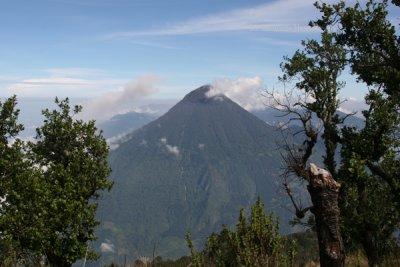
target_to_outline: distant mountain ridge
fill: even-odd
[[[119,137],[129,134],[161,116],[162,114],[157,113],[141,112],[126,112],[128,113],[119,114],[113,117],[109,120],[103,122],[98,125],[99,129],[103,130],[104,137],[108,139],[113,138],[114,141]],[[278,126],[288,122],[290,116],[282,116],[282,112],[278,110],[268,107],[264,109],[259,109],[248,111],[263,121],[271,126]],[[363,119],[355,116],[350,116],[346,119],[345,124],[347,126],[353,126],[359,128],[364,126]],[[345,116],[346,114],[342,112],[338,111],[339,116]],[[296,121],[292,121],[292,125],[296,125]],[[300,126],[300,122],[298,122],[298,126]]]
[[[259,196],[265,201],[266,207],[281,216],[283,222],[287,222],[291,215],[285,207],[287,199],[279,190],[280,158],[275,141],[281,137],[274,127],[268,125],[225,96],[207,97],[209,86],[202,86],[187,95],[164,115],[130,134],[110,156],[110,163],[113,170],[112,177],[115,183],[112,192],[105,196],[99,208],[98,217],[103,222],[99,229],[100,242],[111,242],[118,251],[129,251],[128,258],[151,254],[156,243],[157,254],[166,257],[176,257],[187,253],[184,237],[188,230],[196,240],[200,241],[211,232],[219,229],[224,224],[229,225],[235,222],[240,208],[247,207]],[[283,223],[282,227],[288,230],[287,224]]]
[[[114,137],[132,132],[137,129],[145,125],[155,119],[157,115],[150,113],[141,113],[132,111],[127,113],[117,115],[106,121],[99,124],[97,127],[103,131],[103,136],[108,139],[109,138]]]

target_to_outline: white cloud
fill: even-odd
[[[66,86],[73,85],[71,86],[80,85],[88,85],[92,84],[91,82],[87,80],[74,78],[64,77],[50,77],[46,78],[42,78],[26,79],[19,82],[15,87],[21,86],[19,87],[29,86],[36,87],[34,86],[49,85],[68,85]]]
[[[100,121],[109,119],[116,114],[118,114],[120,110],[124,110],[127,106],[133,108],[133,104],[137,101],[157,92],[159,91],[156,85],[159,80],[158,76],[152,75],[143,75],[134,80],[130,81],[121,88],[119,90],[107,92],[99,97],[93,99],[83,105],[84,106],[83,119],[95,119]]]
[[[0,83],[3,83],[16,82],[22,79],[20,76],[10,75],[0,75]]]
[[[40,96],[38,97],[64,95],[68,92],[71,96],[78,92],[84,90],[94,87],[100,83],[83,79],[64,77],[45,77],[43,78],[34,78],[24,79],[17,82],[13,84],[6,86],[7,95],[14,94],[21,96]]]
[[[261,94],[263,89],[263,80],[258,76],[253,77],[243,77],[236,79],[232,79],[224,78],[218,79],[213,82],[210,91],[206,93],[208,97],[213,97],[218,100],[219,95],[224,95],[231,99],[240,105],[247,110],[264,109],[266,106],[266,98]]]
[[[345,100],[341,105],[339,109],[339,111],[340,111],[347,114],[353,113],[357,113],[354,115],[358,117],[363,117],[363,116],[361,112],[362,110],[366,110],[368,107],[364,100],[360,100],[356,98],[352,97],[349,97],[345,99]]]
[[[106,242],[108,243],[103,243],[105,242],[101,243],[100,247],[100,251],[104,253],[110,252],[114,252],[114,245],[110,243]]]
[[[216,100],[217,101],[222,99],[220,95],[224,95],[237,103],[245,109],[249,111],[260,110],[270,107],[271,105],[275,105],[277,109],[283,108],[276,104],[273,99],[265,94],[265,88],[263,84],[263,80],[258,76],[253,77],[242,77],[235,79],[223,78],[217,79],[212,83],[210,91],[207,92],[207,96]],[[361,111],[366,109],[367,107],[364,100],[351,97],[341,98],[346,100],[340,106],[339,111],[349,114],[350,113],[356,113],[355,116],[362,117]],[[274,97],[285,104],[292,105],[294,102],[286,99],[282,91],[278,90],[273,93]],[[294,100],[302,96],[301,91],[294,91],[291,96]],[[307,101],[313,102],[315,100],[309,95]]]
[[[147,142],[144,138],[140,143],[140,145],[145,146],[147,145]]]
[[[119,147],[121,143],[125,141],[129,138],[129,133],[130,133],[129,131],[111,137],[107,139],[106,138],[107,143],[109,146],[110,150],[115,150]]]
[[[258,38],[254,38],[253,40],[260,43],[263,43],[275,46],[286,46],[295,47],[299,47],[301,46],[301,42],[298,40],[289,40],[281,39],[266,37],[260,37]]]
[[[39,77],[21,78],[21,77],[8,80],[0,78],[5,85],[4,88],[5,95],[15,94],[21,97],[31,96],[36,97],[53,97],[58,96],[62,97],[69,96],[82,96],[95,95],[102,91],[106,91],[126,82],[126,80],[116,79],[112,79],[106,76],[104,71],[95,69],[75,68],[54,68],[41,70],[44,73]]]
[[[167,144],[166,147],[168,152],[176,156],[179,156],[180,152],[179,148],[176,146],[172,146]]]
[[[177,47],[169,45],[166,45],[159,42],[156,42],[142,41],[133,40],[129,42],[130,44],[135,45],[149,47],[159,48],[164,49],[178,49]]]
[[[167,151],[168,152],[176,156],[179,156],[180,152],[179,148],[176,146],[175,146],[168,144],[167,138],[165,137],[163,137],[159,139],[162,145],[165,146],[165,147]]]
[[[52,68],[46,69],[44,70],[52,76],[60,77],[87,77],[94,76],[96,77],[101,76],[106,74],[104,70],[88,68],[81,68],[78,67],[74,68]]]
[[[138,31],[129,31],[113,33],[107,36],[109,38],[126,38],[140,36],[154,36],[177,35],[208,33],[218,32],[241,31],[256,31],[279,32],[287,32],[292,33],[314,31],[315,29],[310,28],[308,25],[309,20],[318,13],[313,6],[314,0],[278,0],[273,2],[260,5],[254,7],[238,9],[197,18],[175,24],[162,28]]]

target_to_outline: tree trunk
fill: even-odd
[[[341,185],[334,180],[329,172],[316,166],[311,164],[309,172],[309,181],[308,190],[310,194],[313,206],[311,210],[315,217],[317,234],[319,246],[320,262],[321,267],[340,267],[344,266],[345,259],[344,248],[341,236],[340,227],[340,213],[338,205],[339,191]]]
[[[363,248],[368,260],[368,266],[372,267],[379,266],[383,258],[379,254],[379,252],[375,242],[374,241],[374,233],[368,229],[368,222],[364,220],[363,225],[364,225],[361,232],[361,241]],[[357,212],[361,214],[368,201],[368,197],[366,191],[366,187],[364,183],[359,183],[357,186],[358,196],[358,200],[362,205],[359,204],[357,208]]]
[[[372,267],[379,266],[382,260],[379,254],[378,250],[375,245],[373,235],[368,231],[366,231],[365,235],[363,238],[362,242],[364,250],[368,259],[368,266]]]
[[[54,267],[70,267],[73,265],[69,263],[63,258],[58,256],[51,252],[49,253],[47,253],[46,256],[48,263],[49,266]]]

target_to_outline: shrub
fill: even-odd
[[[231,230],[224,226],[220,233],[213,233],[208,238],[204,250],[199,253],[195,251],[193,244],[189,236],[187,236],[188,245],[191,252],[193,266],[292,266],[296,252],[294,242],[286,242],[286,239],[279,234],[279,229],[278,220],[271,214],[266,214],[264,210],[264,205],[259,198],[256,203],[251,207],[251,213],[248,220],[244,214],[244,210],[241,210],[238,221],[234,230]]]

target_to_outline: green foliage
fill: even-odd
[[[101,190],[110,189],[112,184],[107,178],[110,172],[107,161],[108,151],[106,141],[97,131],[94,121],[85,122],[74,118],[81,110],[80,105],[71,110],[68,99],[62,101],[56,100],[59,110],[43,110],[44,119],[44,125],[37,129],[36,142],[30,144],[35,162],[42,171],[46,196],[44,200],[43,213],[40,219],[47,225],[41,232],[42,252],[47,258],[50,264],[57,266],[67,266],[82,258],[87,254],[93,256],[92,252],[88,251],[88,242],[95,239],[94,228],[98,223],[95,218],[97,206],[96,200]]]
[[[16,98],[14,97],[0,105],[0,176],[0,195],[5,201],[1,203],[0,212],[0,244],[1,248],[0,259],[5,266],[19,263],[24,265],[37,264],[44,255],[51,266],[69,266],[76,261],[84,257],[92,258],[96,255],[88,249],[88,242],[95,240],[94,229],[98,223],[95,219],[95,214],[97,207],[97,199],[101,190],[110,189],[112,184],[107,178],[110,172],[107,161],[108,151],[107,145],[103,137],[98,133],[93,121],[85,122],[73,118],[82,108],[76,107],[72,112],[67,99],[62,101],[56,99],[59,109],[51,111],[47,110],[42,111],[45,117],[44,125],[37,129],[37,135],[35,141],[27,144],[16,138],[22,127],[17,121]]]
[[[400,219],[400,154],[399,132],[400,118],[400,45],[395,26],[391,24],[388,15],[388,1],[368,0],[365,5],[358,3],[348,7],[344,0],[332,6],[326,4],[316,5],[324,15],[317,23],[326,27],[336,24],[340,25],[335,37],[339,44],[347,49],[348,61],[352,71],[357,76],[359,81],[369,86],[369,90],[365,98],[368,109],[363,112],[365,120],[365,126],[360,130],[350,127],[345,127],[342,131],[341,148],[342,164],[339,174],[340,179],[344,185],[343,190],[341,207],[343,226],[348,249],[357,249],[361,244],[368,257],[370,265],[380,264],[385,255],[390,254],[395,244],[391,237],[393,233],[398,227]],[[399,1],[393,1],[397,6]]]
[[[353,72],[358,75],[359,79],[371,87],[366,97],[366,102],[369,108],[363,112],[366,122],[365,127],[360,133],[350,129],[346,129],[346,137],[351,140],[355,139],[360,147],[354,151],[364,160],[364,165],[373,173],[389,185],[389,189],[395,198],[394,200],[400,209],[400,183],[399,179],[400,169],[399,151],[400,99],[400,43],[395,26],[390,23],[388,16],[388,1],[380,1],[368,0],[365,8],[359,4],[345,8],[344,3],[335,6],[340,22],[343,26],[343,30],[338,33],[338,39],[345,45],[349,47],[350,55],[349,61]]]
[[[163,258],[159,256],[149,263],[139,263],[139,265],[137,261],[129,262],[125,263],[127,264],[120,264],[120,265],[113,263],[105,265],[103,266],[106,267],[118,267],[135,266],[139,266],[160,267],[183,267],[194,266],[189,264],[191,264],[191,258],[188,256],[184,256],[180,258],[175,260],[169,259],[163,259]]]
[[[343,193],[346,197],[342,199],[341,207],[343,226],[347,248],[351,251],[362,245],[368,257],[374,262],[381,262],[385,256],[391,253],[396,246],[392,236],[397,229],[400,218],[400,212],[396,184],[396,167],[399,163],[396,154],[398,148],[395,133],[399,117],[389,109],[382,93],[371,90],[366,99],[372,108],[364,112],[366,123],[364,128],[360,130],[352,128],[344,128],[342,132],[343,138],[341,153],[342,159],[342,165],[340,171],[341,180],[344,184]],[[369,168],[376,168],[388,175],[386,181]]]
[[[264,206],[259,198],[251,209],[251,213],[249,219],[244,216],[244,210],[241,211],[239,217],[235,230],[232,231],[224,227],[220,233],[210,235],[206,243],[204,251],[200,253],[196,252],[189,237],[187,238],[192,257],[192,264],[195,266],[291,266],[296,255],[295,242],[287,242],[279,233],[278,223],[272,214],[267,215],[264,210]]]
[[[340,139],[340,128],[347,116],[342,117],[338,111],[340,104],[339,92],[344,87],[344,83],[339,80],[340,76],[346,65],[346,49],[336,41],[334,28],[326,25],[331,22],[323,17],[321,21],[311,22],[310,26],[317,26],[321,31],[320,40],[313,39],[302,42],[303,48],[296,51],[292,57],[285,57],[281,67],[284,75],[279,79],[284,82],[293,82],[295,86],[289,91],[284,94],[284,100],[275,99],[278,106],[284,116],[288,116],[288,122],[295,120],[301,122],[301,129],[292,135],[304,133],[301,145],[286,142],[283,148],[283,160],[284,164],[283,185],[294,207],[297,218],[302,219],[306,217],[309,210],[315,218],[315,227],[319,241],[320,260],[322,266],[340,266],[344,264],[345,254],[340,229],[340,216],[338,212],[338,190],[332,190],[334,185],[339,189],[340,185],[333,180],[338,180],[337,173],[337,161],[336,157]],[[316,152],[320,139],[323,143],[323,168],[330,173],[325,181],[318,186],[310,173],[309,164],[315,160]],[[296,201],[289,181],[293,176],[304,181],[312,203],[311,207],[302,207],[301,201]]]
[[[365,4],[357,3],[348,7],[345,0],[333,5],[318,2],[314,5],[322,12],[321,18],[309,23],[322,29],[321,47],[317,41],[303,42],[306,52],[300,51],[281,65],[285,74],[282,80],[287,81],[294,77],[301,79],[296,82],[297,88],[311,95],[316,100],[299,106],[312,113],[322,120],[324,127],[322,137],[325,143],[326,155],[324,162],[325,166],[342,185],[340,202],[344,239],[349,250],[357,250],[361,245],[368,257],[370,265],[379,264],[386,254],[390,253],[394,243],[391,237],[398,226],[400,209],[400,145],[399,141],[400,109],[400,43],[395,27],[388,18],[388,1],[367,0]],[[347,64],[359,80],[368,86],[369,90],[365,98],[368,109],[364,111],[365,125],[360,130],[353,127],[338,128],[341,122],[335,114],[340,104],[336,96],[342,84],[335,82],[335,78]],[[312,132],[307,121],[301,118],[309,141],[304,143],[312,148]],[[341,146],[341,163],[338,170],[335,163],[335,156],[339,142]],[[312,55],[324,52],[320,60]],[[306,149],[303,158],[312,153]],[[399,1],[392,1],[395,5],[399,5]]]
[[[190,257],[186,256],[184,256],[176,260],[172,260],[164,259],[160,257],[156,257],[152,263],[152,266],[159,267],[188,267],[191,262],[191,261]]]
[[[39,235],[38,230],[41,226],[37,224],[37,218],[40,214],[40,200],[43,199],[43,191],[41,184],[39,172],[30,159],[26,157],[26,148],[23,142],[16,137],[23,127],[18,121],[19,110],[15,108],[17,103],[15,96],[8,99],[3,103],[0,102],[0,195],[1,199],[0,210],[0,261],[6,265],[17,262],[23,264],[36,261],[38,257],[37,251],[41,245],[36,238]]]
[[[191,265],[193,265],[195,267],[201,267],[205,265],[205,261],[203,256],[202,254],[197,252],[193,243],[190,233],[187,233],[185,237],[188,247],[190,251],[191,259]]]
[[[318,243],[317,236],[315,232],[310,230],[306,230],[308,231],[295,233],[286,236],[286,247],[290,248],[290,244],[294,242],[296,244],[297,252],[294,261],[296,266],[305,266],[311,261],[315,262],[319,262]]]
[[[335,155],[339,140],[338,125],[342,124],[345,118],[340,117],[337,111],[340,105],[339,94],[344,85],[344,82],[339,82],[339,78],[346,65],[346,52],[343,46],[337,43],[334,32],[322,25],[310,24],[313,26],[318,26],[322,30],[320,42],[313,39],[301,42],[304,48],[295,52],[291,58],[285,57],[281,67],[283,75],[280,79],[285,82],[290,82],[295,81],[295,87],[298,92],[291,94],[294,99],[289,99],[290,102],[297,101],[290,107],[281,106],[286,114],[295,114],[296,120],[300,120],[307,136],[304,156],[302,160],[305,161],[310,157],[314,146],[313,142],[316,142],[319,134],[317,129],[319,125],[311,122],[314,115],[322,125],[323,129],[321,136],[324,142],[325,149],[324,162],[326,168],[335,176],[336,166]],[[299,100],[294,97],[296,93],[300,95]]]
[[[338,40],[344,45],[348,46],[350,59],[350,63],[352,70],[358,77],[362,81],[369,85],[378,86],[382,88],[385,94],[395,96],[399,101],[400,68],[399,64],[400,60],[400,55],[399,53],[400,45],[396,31],[396,27],[391,22],[388,15],[388,5],[389,1],[368,0],[364,5],[358,3],[353,6],[346,7],[344,0],[333,7],[342,27],[338,35]]]
[[[9,138],[13,138],[17,136],[19,132],[23,130],[23,126],[17,122],[20,110],[16,109],[17,101],[16,96],[14,96],[1,103],[0,101],[0,140],[1,144],[6,144],[9,142]]]

